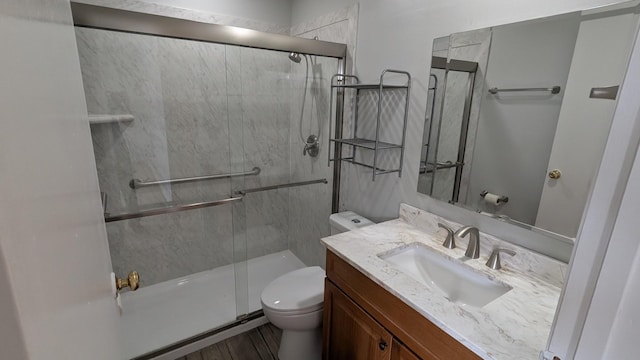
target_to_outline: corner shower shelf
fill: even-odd
[[[340,101],[339,95],[343,95],[345,89],[355,89],[355,112],[353,124],[353,138],[342,138],[338,135],[334,138],[329,140],[329,144],[334,143],[336,146],[333,159],[330,150],[328,157],[328,165],[333,161],[343,161],[372,169],[372,181],[378,175],[397,172],[400,178],[402,173],[404,151],[411,83],[411,75],[405,71],[385,69],[380,76],[380,82],[376,84],[361,84],[358,77],[354,75],[336,74],[331,77],[331,97],[329,114],[333,114],[334,95]],[[400,143],[393,143],[380,141],[380,128],[381,124],[383,96],[386,90],[405,90],[405,99],[402,130],[402,138]],[[375,121],[375,137],[371,139],[358,137],[357,132],[359,119],[358,112],[360,90],[377,90],[377,110],[372,117]],[[379,150],[399,149],[400,153],[397,168],[387,170],[380,168],[378,162]],[[371,165],[356,160],[356,148],[362,148],[373,152],[373,161]],[[384,83],[385,75],[393,73],[406,77],[406,83],[402,85]],[[347,157],[342,157],[342,145],[347,145],[351,147],[351,155]],[[332,119],[329,120],[329,133],[331,134]],[[337,121],[337,127],[342,127],[342,121]],[[335,133],[342,134],[342,129],[338,128]],[[352,80],[356,82],[347,84],[347,80]]]

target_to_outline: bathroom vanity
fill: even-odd
[[[461,226],[429,213],[403,204],[398,219],[322,239],[327,250],[323,328],[324,332],[323,359],[538,359],[538,354],[544,347],[550,331],[566,268],[565,264],[507,243],[488,235],[480,233],[480,259],[465,259],[466,239],[456,239],[459,246],[451,250],[441,246],[447,232],[438,228],[439,222],[455,229]],[[518,253],[512,257],[502,257],[502,269],[494,270],[484,265],[493,249],[498,247],[508,248]],[[443,271],[431,273],[429,266],[420,270],[421,264],[404,267],[402,263],[425,261],[429,263],[441,262]],[[458,288],[448,288],[445,284],[463,284]],[[475,301],[488,295],[484,301]],[[430,254],[426,259],[421,253]]]
[[[327,251],[327,277],[325,284],[324,317],[324,359],[390,359],[394,360],[407,359],[476,359],[480,358],[416,311],[332,252]]]

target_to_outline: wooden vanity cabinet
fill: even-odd
[[[436,326],[416,311],[333,253],[328,250],[327,255],[324,307],[323,314],[323,360],[418,360],[481,359],[478,356]]]
[[[358,360],[390,360],[392,335],[329,281],[325,282],[325,298],[324,307],[329,309],[329,320],[327,324],[330,331],[325,331],[325,337],[328,337],[324,348],[326,352],[324,358],[335,360],[341,359]]]
[[[391,359],[396,360],[420,360],[420,358],[403,345],[394,339],[392,343]]]

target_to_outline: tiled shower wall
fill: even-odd
[[[299,119],[302,96],[296,94],[291,104],[291,181],[299,181],[324,178],[328,179],[328,184],[312,185],[307,187],[291,188],[288,208],[290,212],[288,239],[289,249],[308,266],[317,265],[325,267],[325,249],[320,242],[320,238],[330,234],[328,219],[331,213],[333,166],[327,166],[329,129],[329,103],[331,78],[338,70],[334,59],[310,56],[309,87],[303,120]],[[317,18],[307,22],[295,25],[291,29],[291,35],[311,39],[317,36],[320,40],[347,44],[347,60],[345,67],[347,73],[351,73],[354,60],[357,30],[358,4]],[[303,155],[303,145],[300,133],[301,122],[303,138],[320,128],[320,153],[315,159]],[[300,64],[293,65],[292,72],[297,84],[304,86],[305,65],[303,59]]]
[[[133,123],[91,125],[101,190],[108,194],[108,212],[112,214],[126,213],[143,208],[229,198],[233,190],[287,182],[289,178],[289,105],[293,85],[289,79],[290,63],[285,53],[147,36],[78,28],[77,37],[89,114],[134,114]],[[245,216],[232,216],[232,206],[224,206],[110,223],[107,227],[114,271],[120,275],[134,269],[141,273],[145,286],[231,263],[233,259],[233,222],[246,222],[247,256],[251,258],[287,248],[288,212],[286,190],[249,194],[244,201]],[[132,178],[151,180],[224,173],[241,170],[250,170],[255,166],[262,168],[259,176],[246,177],[244,181],[224,179],[168,186],[132,189],[127,185]]]
[[[324,265],[324,250],[318,239],[329,234],[328,217],[331,211],[332,168],[327,165],[329,79],[337,70],[337,60],[310,56],[309,84],[303,120],[299,119],[305,70],[304,59],[299,65],[289,61],[286,53],[91,29],[77,28],[76,32],[89,114],[132,114],[136,119],[130,123],[91,125],[101,190],[109,196],[107,211],[113,215],[145,208],[228,198],[235,190],[298,181],[326,178],[329,183],[246,194],[241,206],[222,206],[198,210],[109,223],[107,227],[114,271],[121,276],[134,269],[142,274],[143,285],[149,285],[232,263],[234,259],[234,235],[236,255],[246,238],[247,257],[252,258],[290,248],[307,265]],[[355,6],[291,28],[299,36],[349,44],[349,59],[353,59],[357,10]],[[175,185],[132,189],[127,185],[132,178],[152,180],[251,170],[255,165],[261,168],[261,175]],[[305,136],[320,129],[321,152],[317,158],[302,155],[303,144],[300,138],[300,123]]]

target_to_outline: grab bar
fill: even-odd
[[[492,94],[496,94],[499,92],[513,92],[534,91],[547,91],[552,93],[553,94],[557,94],[560,92],[561,88],[560,86],[551,86],[553,87],[541,88],[516,88],[502,89],[494,87],[489,89],[488,91]]]
[[[132,189],[135,189],[143,187],[156,185],[169,184],[183,183],[204,180],[208,180],[234,177],[250,175],[258,175],[262,170],[258,167],[254,167],[251,171],[234,173],[223,174],[192,177],[174,179],[170,179],[153,181],[143,181],[139,179],[134,179],[130,180],[129,185]]]
[[[245,195],[249,193],[264,191],[277,189],[284,188],[301,186],[319,183],[327,184],[328,182],[326,178],[314,180],[298,182],[282,184],[275,185],[256,188],[247,189],[236,191],[235,194],[240,195]]]
[[[111,222],[132,219],[171,213],[210,207],[227,204],[238,201],[242,201],[243,197],[233,197],[231,198],[206,202],[194,203],[185,205],[181,205],[145,210],[133,213],[129,213],[111,216],[105,216],[105,222]]]

